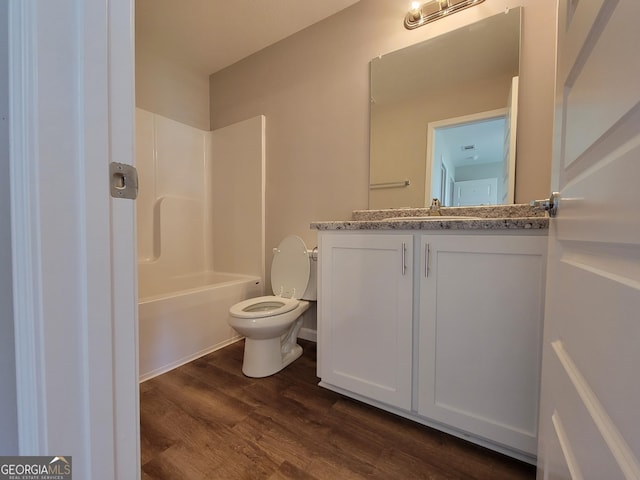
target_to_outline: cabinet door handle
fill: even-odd
[[[402,244],[402,275],[405,275],[406,271],[406,244],[404,241]]]
[[[429,243],[426,243],[425,246],[425,256],[424,254],[425,260],[425,278],[427,278],[429,274],[429,264],[430,250]]]

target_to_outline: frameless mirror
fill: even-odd
[[[515,134],[517,126],[517,92],[519,68],[521,6],[426,41],[371,60],[370,170],[369,209],[429,206],[432,198],[439,198],[442,204],[449,206],[513,203],[515,176]]]

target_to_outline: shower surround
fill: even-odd
[[[136,164],[138,169],[140,188],[137,205],[139,299],[139,333],[140,379],[145,380],[231,343],[240,337],[227,324],[228,307],[241,300],[264,293],[264,263],[265,116],[260,116],[210,132],[200,130],[147,111],[136,109]]]

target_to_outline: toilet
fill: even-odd
[[[278,372],[301,356],[303,348],[296,343],[303,319],[302,315],[309,307],[309,302],[317,299],[315,254],[309,251],[301,238],[293,234],[283,239],[274,251],[271,272],[271,282],[274,295],[257,297],[242,301],[232,306],[229,311],[229,325],[245,337],[244,357],[242,371],[247,376],[256,378],[269,376]]]

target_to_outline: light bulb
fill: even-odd
[[[421,7],[420,2],[416,1],[411,2],[410,13],[411,15],[413,20],[418,20],[421,16]]]

